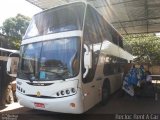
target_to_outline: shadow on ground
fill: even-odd
[[[154,97],[132,97],[126,94],[121,94],[121,91],[120,91],[111,96],[111,97],[107,104],[104,106],[103,106],[100,104],[98,104],[94,107],[85,113],[81,115],[65,114],[52,112],[37,110],[35,110],[23,107],[17,108],[15,109],[2,112],[1,113],[2,115],[11,114],[18,115],[19,120],[100,120],[107,119],[112,120],[112,118],[115,118],[115,114],[149,114],[153,113],[154,114],[158,114],[160,113],[160,96],[158,96],[159,99],[156,101]]]

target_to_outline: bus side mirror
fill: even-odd
[[[10,57],[9,55],[7,62],[6,70],[8,75],[12,77],[16,77],[17,75],[17,71],[19,59],[19,57]]]
[[[91,70],[92,66],[92,52],[93,51],[89,50],[88,46],[84,44],[84,51],[85,49],[84,54],[84,68],[86,69],[83,75],[83,77],[84,79],[87,75],[89,71],[90,68]]]

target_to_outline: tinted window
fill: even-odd
[[[84,4],[76,3],[78,4],[72,4],[59,7],[48,10],[38,14],[34,16],[28,28],[24,37],[24,39],[36,36],[49,34],[51,33],[55,33],[67,31],[76,30],[80,30],[82,29],[82,25],[84,16],[84,11],[85,7]]]
[[[107,56],[106,55],[105,60],[103,71],[104,75],[111,75],[119,73],[121,73],[125,70],[123,70],[124,68],[124,66],[127,62],[127,60],[113,56]]]

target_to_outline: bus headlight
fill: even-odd
[[[72,88],[71,91],[73,93],[77,92],[76,91],[75,88]]]
[[[58,97],[64,97],[68,96],[73,95],[76,93],[76,89],[74,88],[68,88],[70,89],[61,90],[57,92],[56,92],[55,96]]]
[[[59,92],[58,91],[56,95],[59,96],[60,96]]]
[[[70,92],[67,88],[66,93],[66,94],[70,94]]]
[[[62,90],[61,92],[60,92],[62,96],[66,93]]]

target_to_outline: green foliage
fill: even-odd
[[[20,43],[23,35],[24,35],[29,23],[30,19],[29,17],[24,16],[20,14],[16,14],[18,15],[16,17],[12,17],[5,20],[2,27],[2,33],[10,38],[11,38],[12,43],[15,45],[15,48],[19,49]]]
[[[141,63],[145,63],[158,64],[160,63],[160,38],[158,37],[154,34],[137,34],[135,35],[128,35],[124,36],[125,42],[130,45],[132,50],[132,54],[137,57],[135,60],[135,62]]]

